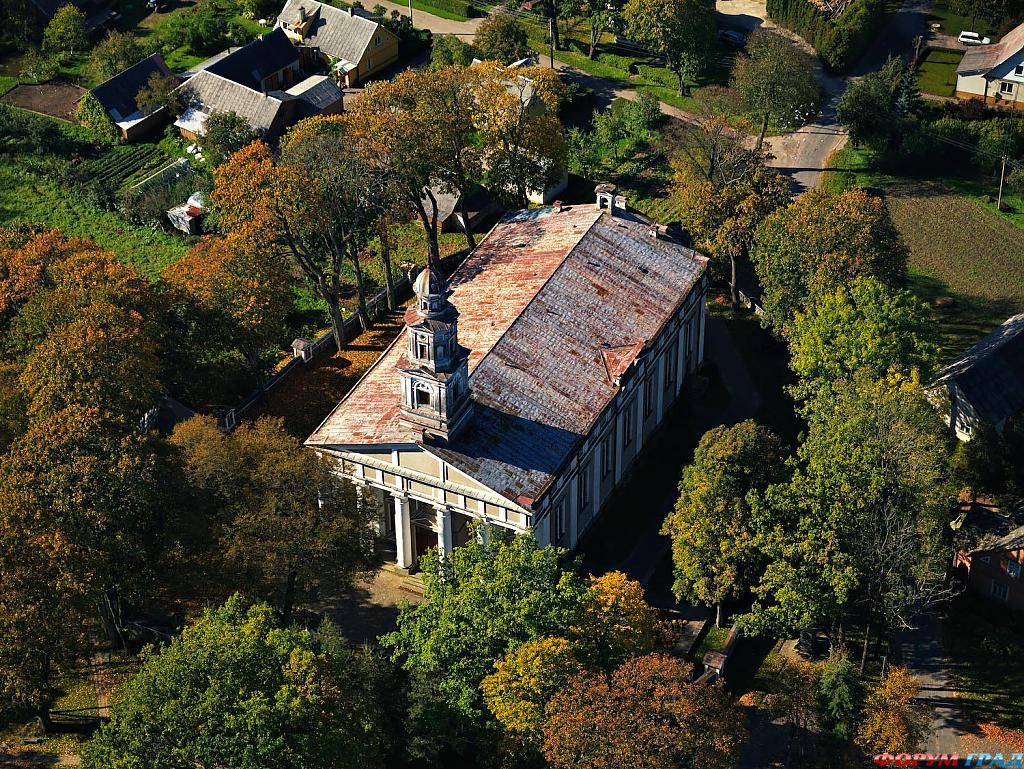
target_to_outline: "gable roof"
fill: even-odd
[[[1024,49],[1024,22],[1002,37],[999,42],[990,45],[969,47],[957,67],[956,72],[960,74],[972,74],[985,73],[997,67],[1008,59]]]
[[[206,70],[232,81],[259,91],[265,79],[277,72],[298,62],[299,56],[298,52],[282,29],[275,29],[208,65]]]
[[[303,116],[314,115],[342,101],[344,94],[342,90],[332,78],[325,75],[314,75],[296,84],[284,92],[287,96],[296,98],[302,102],[301,107]]]
[[[962,356],[939,372],[935,385],[954,383],[982,420],[994,425],[1024,410],[1024,313],[1012,317],[972,347]]]
[[[451,301],[459,311],[459,344],[469,349],[470,389],[474,407],[466,427],[446,444],[427,439],[399,421],[400,399],[396,367],[409,342],[406,330],[311,436],[306,445],[348,449],[381,444],[417,444],[508,499],[538,500],[620,389],[617,377],[635,361],[682,305],[704,274],[708,259],[674,242],[650,237],[648,222],[601,213],[595,206],[571,206],[560,211],[550,208],[521,211],[504,217],[450,279]]]
[[[191,130],[200,129],[207,116],[219,112],[234,112],[247,120],[254,130],[260,133],[272,133],[282,128],[285,122],[290,116],[293,107],[286,101],[273,95],[268,95],[230,80],[207,70],[196,74],[177,89],[187,104],[177,125],[185,124]]]
[[[298,21],[303,10],[312,20],[302,39],[303,44],[317,48],[326,55],[353,63],[360,63],[377,33],[391,34],[374,19],[365,14],[336,8],[313,0],[288,0],[278,17],[277,28],[290,27]]]
[[[140,115],[140,111],[136,103],[136,96],[154,74],[159,74],[174,77],[159,53],[155,53],[91,89],[93,95],[109,114],[115,123],[127,122]]]

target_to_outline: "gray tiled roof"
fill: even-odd
[[[630,363],[659,333],[703,277],[708,260],[674,242],[649,236],[649,225],[641,220],[603,214],[590,204],[564,209],[534,209],[508,215],[495,227],[451,279],[451,300],[460,312],[459,341],[470,350],[470,385],[474,408],[467,426],[446,445],[425,442],[424,447],[504,497],[538,499],[620,389],[608,367],[608,351],[631,349]],[[307,444],[356,450],[361,445],[416,443],[421,438],[399,421],[396,361],[407,344],[404,333],[310,438]]]
[[[196,108],[207,114],[226,112],[234,112],[245,118],[256,131],[263,133],[273,133],[283,128],[293,108],[290,103],[239,84],[204,69],[183,84],[178,90],[184,98],[186,105]]]
[[[264,35],[210,64],[206,69],[227,79],[260,91],[264,79],[298,62],[299,56],[298,52],[283,30],[277,29]]]
[[[283,92],[291,97],[299,99],[303,104],[303,115],[314,115],[338,103],[343,97],[343,91],[329,76],[317,75],[306,79]]]
[[[962,356],[940,372],[935,384],[955,383],[981,419],[991,424],[996,424],[1019,413],[1024,407],[1024,312],[1010,318],[975,345]]]
[[[278,18],[278,25],[294,23],[299,17],[301,8],[305,9],[307,15],[315,17],[303,42],[307,45],[318,48],[321,52],[337,59],[344,59],[353,63],[360,62],[378,30],[380,23],[358,14],[350,14],[348,10],[343,10],[312,0],[288,0]]]
[[[988,45],[969,47],[957,67],[957,73],[962,74],[986,73],[1020,51],[1024,46],[1024,24],[1021,24],[1002,37],[999,42]]]

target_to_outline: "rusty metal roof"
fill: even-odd
[[[447,446],[427,440],[423,447],[508,499],[538,499],[619,389],[617,379],[656,336],[704,274],[707,259],[671,241],[651,237],[646,221],[603,214],[594,206],[572,206],[559,211],[551,208],[529,210],[504,217],[450,280],[452,302],[459,311],[459,343],[468,349],[473,411],[468,424]],[[399,423],[399,378],[396,368],[408,344],[405,331],[308,440],[309,445],[358,450],[358,446],[423,443],[422,436]]]

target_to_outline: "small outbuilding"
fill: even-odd
[[[142,137],[160,128],[167,119],[167,110],[162,106],[148,113],[140,109],[136,101],[138,94],[149,82],[154,75],[158,75],[173,78],[174,76],[159,53],[155,53],[91,89],[91,93],[107,113],[120,132],[122,139],[130,142]]]

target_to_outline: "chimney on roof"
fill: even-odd
[[[614,215],[615,196],[617,188],[614,184],[608,183],[600,183],[595,189],[597,207],[601,210],[605,210]]]
[[[349,15],[353,17],[356,15],[356,8],[354,5],[349,7]]]
[[[300,6],[298,11],[299,17],[299,23],[305,22],[306,18],[307,12],[304,6]]]
[[[563,202],[560,200],[556,200],[553,204],[555,211],[559,213],[563,211]]]

